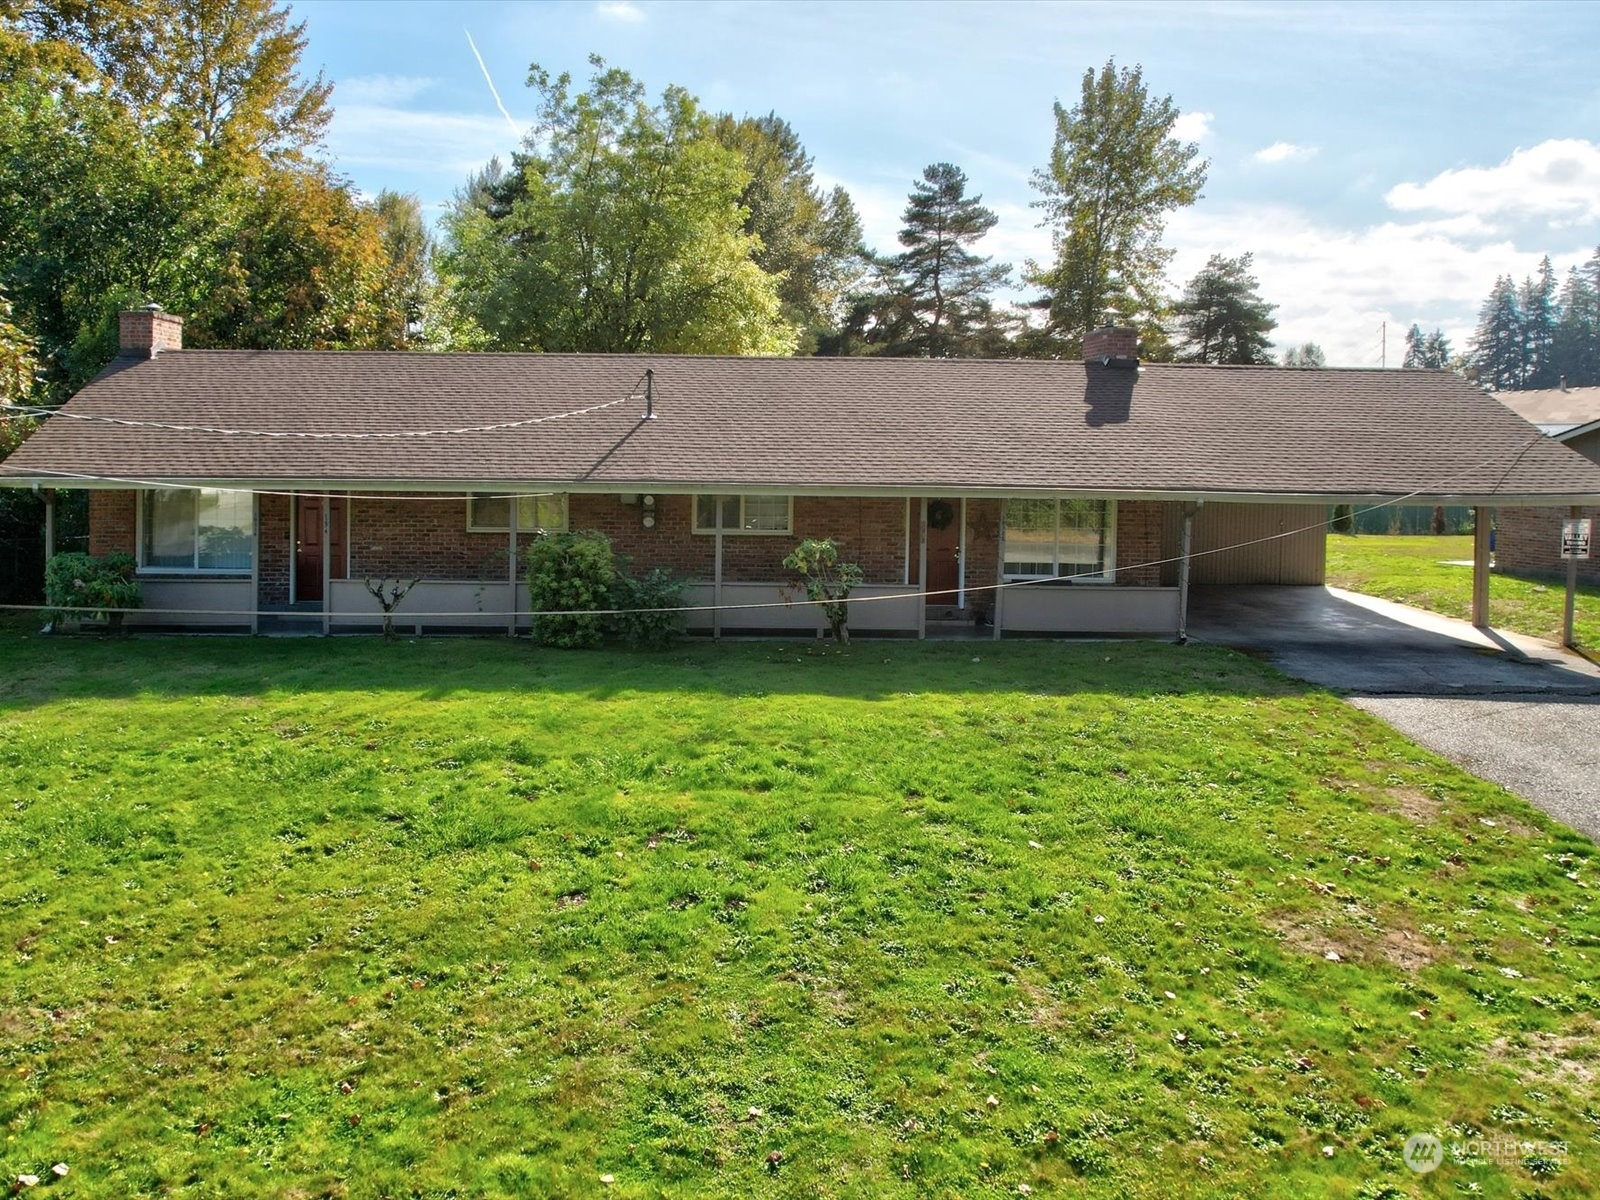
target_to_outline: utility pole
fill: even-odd
[[[1385,319],[1381,324],[1380,329],[1380,364],[1381,368],[1386,369],[1386,331],[1387,323]]]

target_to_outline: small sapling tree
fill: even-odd
[[[383,637],[388,640],[395,640],[396,636],[393,613],[407,594],[421,581],[416,578],[406,580],[396,579],[392,581],[386,578],[374,579],[368,578],[363,581],[366,589],[378,602],[383,612]]]
[[[848,598],[854,588],[863,582],[864,574],[857,563],[840,563],[837,547],[831,539],[807,539],[799,544],[784,560],[784,566],[802,576],[808,599],[818,603],[833,638],[840,643],[848,643]]]

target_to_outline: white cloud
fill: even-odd
[[[1316,156],[1317,147],[1307,147],[1284,141],[1278,141],[1255,152],[1252,157],[1258,162],[1273,164],[1290,161],[1301,161]]]
[[[407,103],[434,85],[435,80],[428,77],[402,76],[378,74],[351,78],[337,83],[336,102],[340,104],[364,104],[387,105]]]
[[[1171,131],[1172,136],[1183,142],[1199,142],[1210,136],[1214,115],[1210,112],[1183,112],[1174,121]]]
[[[1600,144],[1579,139],[1551,139],[1527,149],[1518,148],[1502,163],[1491,167],[1467,167],[1444,171],[1424,183],[1404,182],[1391,189],[1384,197],[1392,208],[1405,212],[1430,210],[1449,213],[1543,218],[1566,225],[1600,220]]]
[[[328,147],[341,167],[372,166],[414,172],[420,176],[436,176],[443,171],[458,178],[458,185],[496,154],[505,161],[518,144],[501,115],[419,111],[374,104],[345,104],[337,107],[329,130]]]
[[[627,0],[602,0],[595,7],[596,14],[603,19],[619,23],[636,24],[646,21],[646,14],[641,8]]]
[[[1522,251],[1510,239],[1485,240],[1486,227],[1474,217],[1388,222],[1352,230],[1321,224],[1301,210],[1285,206],[1245,205],[1227,209],[1201,208],[1182,211],[1169,220],[1166,242],[1178,251],[1170,272],[1175,291],[1214,253],[1236,255],[1250,250],[1262,297],[1277,306],[1275,339],[1281,346],[1314,340],[1326,350],[1330,366],[1379,366],[1381,323],[1388,322],[1389,365],[1398,363],[1406,330],[1414,320],[1428,330],[1441,326],[1456,350],[1464,350],[1475,324],[1477,310],[1499,274],[1521,277],[1534,271],[1543,251]],[[1576,244],[1553,257],[1572,263],[1585,254],[1582,244]]]

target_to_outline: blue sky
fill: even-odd
[[[1459,350],[1497,273],[1530,274],[1546,252],[1562,272],[1600,246],[1600,84],[1593,64],[1600,37],[1600,4],[1389,4],[713,3],[631,0],[538,4],[344,2],[293,3],[310,36],[305,65],[336,83],[329,153],[359,188],[414,191],[435,212],[490,154],[509,152],[536,107],[525,81],[530,62],[586,79],[590,52],[633,72],[654,94],[671,82],[689,88],[709,110],[784,116],[814,155],[818,179],[850,190],[875,248],[892,251],[907,191],[928,162],[956,163],[1001,219],[981,248],[1005,262],[1049,258],[1049,233],[1038,228],[1029,173],[1046,162],[1053,132],[1052,101],[1074,104],[1084,69],[1139,62],[1153,94],[1170,94],[1211,166],[1203,200],[1168,223],[1174,289],[1212,254],[1253,252],[1264,298],[1278,305],[1280,345],[1315,339],[1336,366],[1378,365],[1381,323],[1388,320],[1391,367],[1410,322],[1443,327]],[[499,112],[486,72],[511,118]]]

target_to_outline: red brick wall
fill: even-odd
[[[1545,508],[1509,507],[1497,509],[1496,517],[1495,570],[1506,573],[1565,578],[1567,564],[1559,556],[1561,522],[1568,514],[1568,508]],[[1579,578],[1600,583],[1600,559],[1578,560]],[[1587,509],[1583,514],[1591,519],[1592,530],[1600,531],[1600,509]]]
[[[1118,501],[1117,505],[1116,526],[1116,583],[1125,586],[1158,586],[1161,581],[1161,567],[1154,564],[1163,557],[1164,507],[1160,501]]]
[[[263,494],[258,497],[258,604],[283,604],[289,601],[290,571],[293,549],[291,538],[291,498],[285,495]]]
[[[965,579],[968,590],[967,608],[992,611],[994,604],[993,584],[997,581],[1000,531],[999,526],[1001,502],[997,500],[968,500],[966,506],[966,538]]]
[[[100,556],[115,552],[136,553],[137,521],[137,506],[136,493],[132,491],[116,491],[92,490],[89,499],[89,554]]]
[[[387,499],[358,498],[350,499],[349,538],[350,579],[370,577],[500,581],[507,576],[508,535],[504,533],[476,533],[467,531],[467,501],[464,496],[430,497],[419,494],[403,494]],[[519,552],[533,534],[519,535]]]

